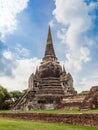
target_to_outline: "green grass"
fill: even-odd
[[[0,113],[1,113],[5,112],[3,113],[14,112],[24,112],[28,113],[32,112],[36,113],[34,112],[39,113],[49,113],[56,114],[54,113],[59,114],[64,114],[68,113],[66,114],[70,113],[74,114],[77,113],[75,114],[82,113],[98,113],[98,107],[97,109],[89,110],[83,110],[85,111],[81,110],[83,111],[75,110],[29,110],[31,111],[22,110],[24,111],[20,110],[16,111],[6,110],[2,111],[1,109]]]
[[[52,123],[41,122],[29,121],[18,120],[5,118],[0,118],[0,130],[98,130],[98,128],[96,128],[88,126],[79,126],[66,124]]]

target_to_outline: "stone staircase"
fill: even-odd
[[[33,89],[29,91],[26,92],[18,103],[14,106],[17,106],[13,108],[20,109],[22,109],[21,105],[22,106],[26,109],[26,106],[28,109],[31,103],[32,105],[30,106],[34,107],[29,109],[43,108],[47,108],[45,107],[50,108],[52,106],[53,109],[55,106],[55,104],[60,103],[60,102],[64,95],[64,92],[62,87],[59,81],[59,78],[53,78],[55,79],[49,78],[47,79],[42,79],[41,84],[40,82],[40,87],[39,85],[37,89],[36,90],[38,91],[34,91]]]
[[[65,95],[64,94],[64,92],[59,80],[59,78],[53,78],[55,79],[51,78],[47,78],[49,79],[43,79],[41,84],[40,85],[39,89],[36,94],[36,96],[40,96],[44,95],[42,96],[47,95],[48,96],[49,95],[50,96],[51,95],[60,97],[59,96]]]

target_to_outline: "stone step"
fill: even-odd
[[[44,86],[39,88],[44,90],[45,89],[49,89],[50,90],[51,89],[55,90],[56,89],[64,89],[60,86]]]
[[[54,87],[56,88],[51,87],[47,87],[43,88],[44,87],[40,88],[40,92],[42,90],[46,90],[44,91],[49,90],[53,91],[58,90],[63,90],[63,88],[61,87]]]
[[[42,82],[57,82],[57,83],[61,81],[59,80],[42,80]]]
[[[60,79],[57,77],[47,77],[49,78],[45,77],[41,79],[46,79],[44,80],[49,79]]]
[[[65,95],[63,94],[36,94],[36,97],[42,99],[40,98],[50,97],[54,98],[55,97],[61,97]]]
[[[63,94],[64,93],[63,90],[40,90],[42,91],[38,91],[37,94]]]
[[[44,84],[40,84],[40,86],[61,86],[61,84],[59,83],[42,83]]]
[[[64,91],[61,89],[53,89],[55,90],[49,89],[42,89],[37,92],[41,91],[43,92],[50,91],[48,92],[55,91],[53,92],[57,91],[59,92],[60,91]]]
[[[63,87],[59,86],[42,86],[39,88],[44,89],[59,89]]]

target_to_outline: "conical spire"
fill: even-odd
[[[51,56],[56,58],[54,49],[52,39],[51,30],[49,25],[48,33],[47,42],[45,52],[45,56],[43,57]]]
[[[64,65],[63,66],[63,73],[67,73],[66,72]]]
[[[35,74],[38,74],[38,65],[36,68]]]

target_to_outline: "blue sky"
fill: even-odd
[[[74,81],[74,86],[76,90],[81,91],[89,90],[93,85],[98,85],[98,59],[97,61],[98,50],[98,0],[40,0],[9,0],[9,4],[6,0],[0,0],[0,84],[8,89],[9,91],[14,90],[25,90],[28,86],[28,79],[31,73],[34,72],[36,68],[39,64],[44,54],[47,36],[48,27],[50,24],[52,32],[54,45],[57,56],[62,65],[65,65],[66,71],[71,73],[73,77]]]

